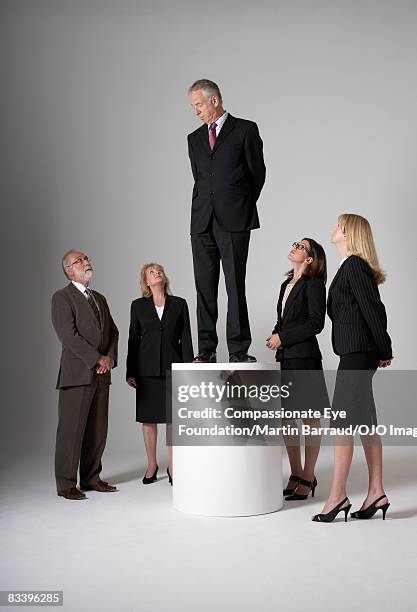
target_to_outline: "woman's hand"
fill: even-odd
[[[137,385],[135,377],[128,377],[126,381],[128,385],[134,388],[137,388]]]
[[[386,360],[380,360],[379,365],[379,367],[384,368],[390,366],[393,358],[392,359]]]
[[[270,349],[275,351],[279,349],[281,346],[281,341],[279,335],[276,333],[269,336],[266,340],[266,346]]]

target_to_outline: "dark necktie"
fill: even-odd
[[[96,317],[99,324],[100,325],[101,325],[100,316],[99,310],[94,297],[91,291],[87,288],[86,287],[85,293],[87,297],[87,299]]]
[[[216,140],[216,129],[217,125],[216,123],[212,123],[209,128],[209,140],[210,148],[213,150]]]

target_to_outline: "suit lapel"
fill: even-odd
[[[162,318],[160,319],[153,300],[153,298],[151,295],[147,300],[148,304],[148,308],[152,315],[152,316],[158,320],[158,322],[162,322],[163,321],[167,311],[172,303],[172,301],[171,296],[167,295],[166,294],[165,299],[164,309],[163,311]]]
[[[153,318],[158,320],[159,323],[159,318],[153,299],[152,294],[151,296],[146,298],[146,304],[149,315]]]
[[[282,318],[284,321],[284,319],[288,314],[288,313],[292,307],[298,294],[306,282],[304,278],[300,278],[295,284],[290,292],[285,305],[283,314]]]
[[[89,304],[87,299],[71,281],[68,286],[69,291],[70,291],[76,301],[77,301],[81,304],[85,311],[89,313],[96,327],[100,330],[100,325],[90,305]],[[102,318],[102,314],[100,314],[100,318]]]
[[[226,138],[229,134],[235,127],[236,119],[232,116],[229,113],[224,123],[216,140],[215,144],[213,148],[213,154]],[[207,137],[208,139],[208,134]]]
[[[99,313],[100,319],[100,324],[102,330],[104,327],[104,316],[105,308],[101,298],[98,293],[93,290],[91,290],[93,294],[95,300],[98,306]]]
[[[212,153],[209,142],[209,137],[208,128],[207,124],[203,124],[199,130],[199,135],[202,142],[203,146],[208,154]]]
[[[345,261],[341,262],[343,263],[339,266],[338,270],[335,275],[329,288],[329,294],[332,289],[335,283],[337,282],[341,275],[342,270],[344,266]]]
[[[170,295],[166,295],[165,299],[165,303],[162,317],[161,322],[165,320],[166,314],[166,313],[172,304],[172,299]]]
[[[199,130],[200,138],[204,147],[209,154],[214,153],[234,128],[237,119],[229,114],[228,115],[222,127],[214,145],[213,150],[211,150],[209,142],[209,130],[207,124],[204,124]]]
[[[333,279],[330,285],[328,293],[330,296],[330,293],[332,290],[340,275],[340,269],[339,269]]]
[[[281,286],[278,302],[277,308],[278,312],[278,326],[282,325],[281,324],[282,318],[281,311],[282,313],[282,303],[285,290],[289,282],[289,278],[288,280],[283,282]]]

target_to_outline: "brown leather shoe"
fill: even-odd
[[[84,490],[93,490],[99,492],[114,492],[118,491],[117,487],[111,485],[107,482],[99,479],[97,482],[91,485],[87,486],[82,486],[80,487]]]
[[[82,500],[87,498],[85,494],[80,491],[77,487],[73,487],[68,489],[60,491],[57,491],[57,495],[69,500]]]

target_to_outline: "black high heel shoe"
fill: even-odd
[[[283,495],[285,496],[287,495],[291,495],[295,490],[301,479],[301,478],[295,475],[291,474],[289,478],[289,480],[295,482],[296,484],[296,486],[294,488],[290,488],[288,487],[283,490]]]
[[[309,487],[311,491],[312,497],[314,497],[315,489],[317,485],[317,481],[315,477],[313,481],[310,481],[300,478],[299,483],[294,491],[295,491],[295,492],[285,498],[285,500],[291,500],[289,501],[298,500],[304,500],[308,498],[309,493],[305,494],[298,494],[297,495],[296,490],[300,484]]]
[[[342,510],[345,514],[345,522],[347,522],[347,516],[352,504],[349,503],[346,507],[342,507],[345,502],[349,501],[347,497],[346,497],[330,511],[327,513],[318,514],[312,517],[312,521],[317,522],[324,522],[328,523],[332,522]]]
[[[167,472],[169,480],[169,483],[172,487],[173,483],[173,479],[169,471],[169,468],[167,468]]]
[[[356,511],[351,513],[351,518],[362,519],[369,519],[376,514],[377,510],[381,510],[383,515],[383,520],[385,520],[386,513],[390,505],[389,501],[380,506],[376,506],[377,503],[386,497],[386,495],[383,495],[378,498],[366,508],[361,510]]]
[[[158,480],[157,479],[158,466],[157,464],[155,471],[152,475],[151,477],[146,477],[146,473],[142,480],[142,483],[146,485],[154,482]]]

